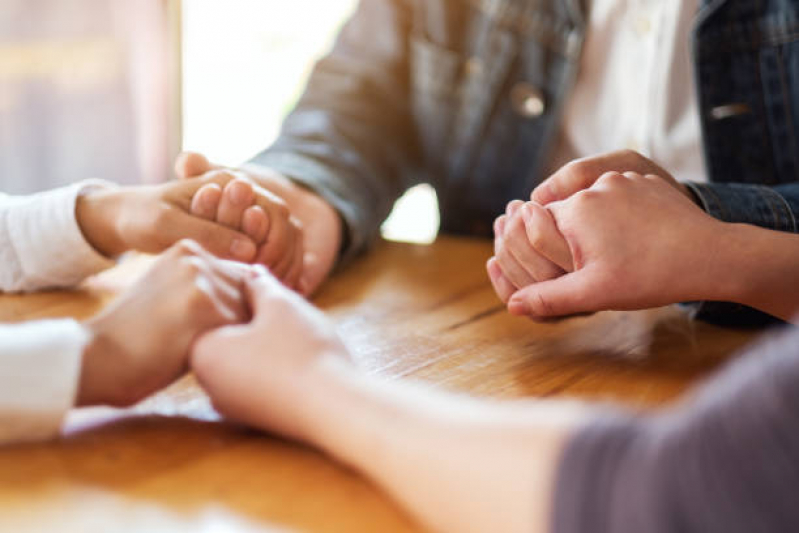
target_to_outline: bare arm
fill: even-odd
[[[225,328],[204,337],[196,345],[191,365],[219,411],[241,422],[310,443],[366,475],[399,500],[420,521],[435,531],[515,531],[524,532],[547,531],[556,461],[564,442],[583,415],[580,407],[529,402],[492,403],[436,392],[426,387],[405,382],[387,382],[363,374],[347,360],[347,351],[331,326],[318,311],[265,275],[249,284],[256,317],[247,327]]]

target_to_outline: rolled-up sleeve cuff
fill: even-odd
[[[760,185],[715,183],[698,183],[688,182],[684,184],[695,194],[704,210],[713,217],[725,222],[749,224],[780,231],[796,233],[798,229],[796,217],[785,198],[772,188]]]

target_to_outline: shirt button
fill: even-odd
[[[634,25],[634,29],[637,34],[641,37],[648,35],[652,29],[652,25],[650,19],[644,16],[641,16],[635,19]]]
[[[539,89],[526,82],[519,82],[512,89],[510,95],[513,108],[520,116],[530,119],[540,117],[545,111],[545,103],[543,94]]]
[[[476,57],[471,57],[465,62],[464,67],[464,72],[468,77],[479,76],[482,74],[484,69],[482,61]]]
[[[640,143],[636,140],[632,138],[629,138],[625,146],[628,150],[631,150],[636,152],[641,153],[642,149],[642,147]]]

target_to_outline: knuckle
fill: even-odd
[[[532,247],[537,250],[543,249],[547,245],[546,239],[543,233],[539,227],[533,225],[526,228],[527,239]]]
[[[579,174],[584,170],[585,164],[583,160],[572,160],[563,167],[564,171],[565,171],[569,174]]]
[[[606,186],[614,186],[624,182],[625,178],[623,175],[618,172],[612,171],[603,174],[597,181],[598,184]]]
[[[184,238],[179,241],[174,245],[174,249],[178,255],[183,256],[196,255],[198,252],[198,244],[193,240]]]
[[[631,171],[627,171],[622,175],[628,180],[634,181],[642,179],[642,175],[636,172]]]
[[[593,189],[588,189],[577,192],[572,198],[572,204],[574,208],[579,210],[588,206],[596,201],[598,197],[598,192]]]
[[[619,152],[619,156],[620,156],[626,159],[639,159],[643,156],[637,151],[632,149],[626,148],[628,149],[624,149]]]

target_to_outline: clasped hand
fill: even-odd
[[[637,153],[626,151],[572,162],[556,173],[534,190],[529,202],[513,201],[495,224],[495,256],[488,261],[487,269],[495,290],[512,314],[543,320],[607,310],[641,309],[690,300],[707,293],[708,280],[713,280],[713,262],[705,260],[721,245],[722,223],[706,214],[692,199],[691,193],[664,170]]]

